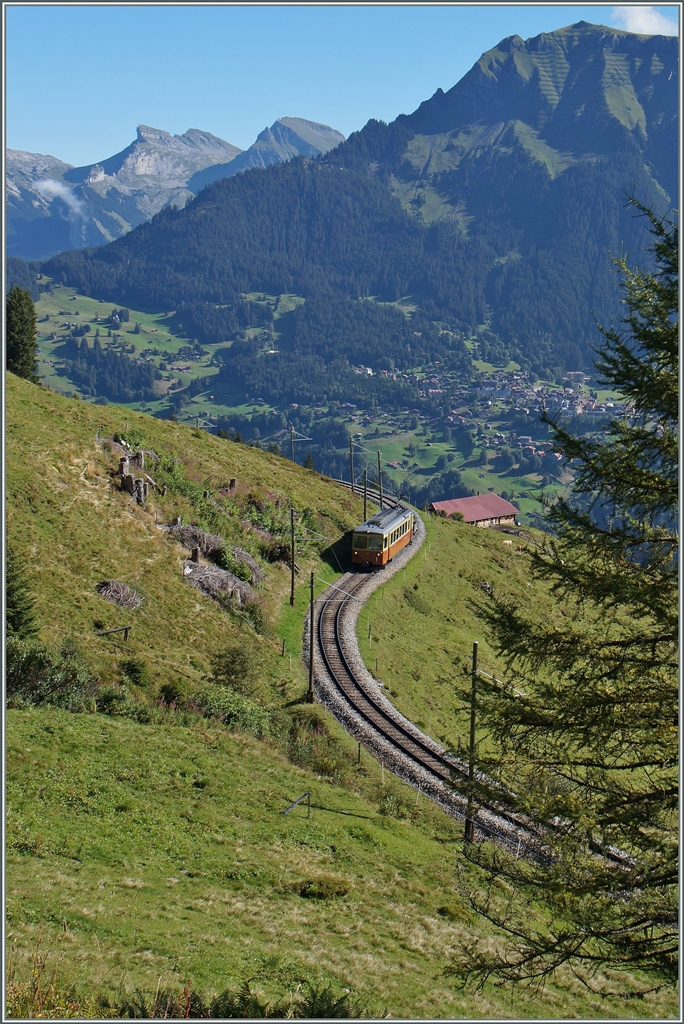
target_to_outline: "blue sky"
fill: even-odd
[[[642,6],[631,5],[405,4],[322,5],[48,4],[6,4],[6,146],[51,155],[76,165],[89,164],[118,152],[134,139],[136,126],[141,123],[179,134],[192,127],[206,130],[244,149],[264,127],[283,115],[298,116],[329,124],[348,135],[372,117],[387,121],[413,110],[440,87],[446,91],[464,75],[483,52],[508,35],[526,38],[582,20],[649,34],[677,34],[678,5]]]

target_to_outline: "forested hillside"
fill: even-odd
[[[641,36],[583,23],[524,42],[515,35],[488,52],[448,94],[439,91],[413,114],[386,125],[374,121],[318,161],[304,159],[212,183],[183,211],[164,210],[148,223],[106,247],[62,254],[44,266],[47,273],[90,294],[138,307],[175,309],[188,335],[206,342],[239,340],[249,326],[270,326],[246,295],[295,293],[307,300],[280,346],[293,381],[280,381],[280,389],[294,393],[297,379],[336,362],[335,379],[361,358],[381,370],[390,360],[397,369],[444,357],[468,365],[464,343],[478,325],[488,324],[491,353],[500,364],[511,358],[540,375],[591,366],[594,317],[606,322],[619,311],[610,254],[638,250],[647,240],[645,225],[624,204],[629,193],[662,212],[671,204],[677,182],[677,41],[671,38]],[[274,394],[274,357],[257,358],[259,348],[245,348],[235,367],[244,386],[255,375],[264,394]],[[407,295],[414,307],[411,321],[403,314],[369,315],[368,297],[391,303]]]

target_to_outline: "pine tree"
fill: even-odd
[[[7,295],[6,310],[6,362],[7,370],[34,383],[40,383],[37,371],[37,355],[38,347],[36,341],[37,325],[35,307],[29,291],[14,285]]]
[[[631,200],[651,220],[653,270],[630,269],[624,258],[615,261],[621,274],[627,315],[619,328],[598,326],[605,338],[598,350],[597,368],[604,384],[620,391],[628,403],[628,414],[610,424],[610,436],[576,437],[548,418],[555,446],[575,469],[572,496],[546,505],[551,540],[533,558],[533,571],[558,599],[558,620],[545,621],[495,595],[487,613],[495,639],[516,681],[514,690],[479,679],[479,719],[497,748],[491,757],[480,761],[499,794],[536,821],[544,823],[551,861],[544,865],[514,859],[488,844],[468,846],[468,856],[485,868],[491,884],[469,897],[478,910],[501,928],[505,945],[498,951],[472,949],[453,962],[452,973],[485,981],[490,977],[511,981],[541,979],[565,963],[591,987],[591,976],[601,969],[641,973],[642,987],[677,983],[677,706],[678,234],[677,227]],[[505,901],[497,884],[508,879],[516,896]]]
[[[8,547],[6,563],[6,625],[7,635],[27,638],[37,635],[38,629],[35,621],[34,600],[27,585],[25,566],[12,549]]]

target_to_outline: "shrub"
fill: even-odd
[[[237,642],[229,644],[214,654],[211,661],[212,669],[212,682],[231,689],[240,694],[245,695],[252,694],[255,688],[257,669],[256,657],[252,649],[245,644]]]
[[[17,555],[12,548],[8,546],[6,562],[6,626],[7,634],[26,638],[37,635],[38,630],[35,620],[34,599],[30,591],[26,576],[26,568],[23,562]]]
[[[145,438],[143,431],[138,428],[132,427],[121,432],[115,433],[113,438],[115,442],[127,444],[132,451],[136,451],[144,446]]]
[[[71,711],[95,711],[94,698],[97,691],[98,682],[74,646],[67,641],[58,649],[39,640],[9,635],[6,644],[6,693],[8,706],[13,707],[49,705]]]
[[[304,881],[295,885],[296,890],[300,896],[307,899],[326,900],[347,896],[349,889],[348,885],[344,881],[333,876],[326,875],[316,879]]]
[[[258,736],[267,735],[270,731],[270,716],[266,711],[251,700],[239,693],[230,691],[221,685],[208,683],[192,702],[192,707],[197,709],[199,713],[219,720],[223,725],[243,730]]]
[[[217,566],[231,573],[239,579],[245,582],[251,583],[252,578],[249,566],[244,562],[239,561],[229,546],[224,546],[211,553],[211,557]]]
[[[267,631],[267,622],[260,602],[255,600],[246,602],[243,608],[245,614],[251,622],[256,632],[264,635]]]
[[[314,773],[338,781],[342,780],[351,767],[350,758],[341,747],[339,741],[330,735],[324,723],[319,718],[306,714],[294,713],[287,738],[288,756],[293,763]]]
[[[390,784],[390,785],[384,793],[379,805],[379,813],[384,816],[400,819],[409,817],[412,813],[412,809],[402,798],[399,792]]]
[[[181,992],[159,988],[154,995],[147,995],[139,990],[123,999],[117,1008],[120,1018],[147,1019],[326,1019],[362,1019],[370,1016],[367,1005],[362,998],[348,991],[337,994],[330,985],[318,986],[304,980],[295,990],[272,1002],[252,987],[252,980],[247,980],[236,990],[227,989],[211,1001],[207,1001],[187,984]]]
[[[177,680],[168,681],[161,686],[159,692],[164,701],[168,705],[179,704],[185,702],[188,697],[188,685],[186,681],[182,679],[175,679]]]
[[[150,680],[148,667],[146,663],[143,659],[130,658],[124,660],[119,663],[119,667],[124,676],[134,685],[145,688],[150,685]]]
[[[151,721],[152,715],[150,707],[143,701],[135,699],[125,685],[115,683],[101,688],[97,695],[97,711],[112,716],[130,718],[141,723],[147,723]]]

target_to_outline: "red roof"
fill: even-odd
[[[448,500],[431,503],[433,510],[443,512],[448,516],[457,512],[463,514],[465,522],[476,522],[481,520],[504,516],[515,516],[519,510],[509,502],[494,493],[490,493],[477,496]]]

